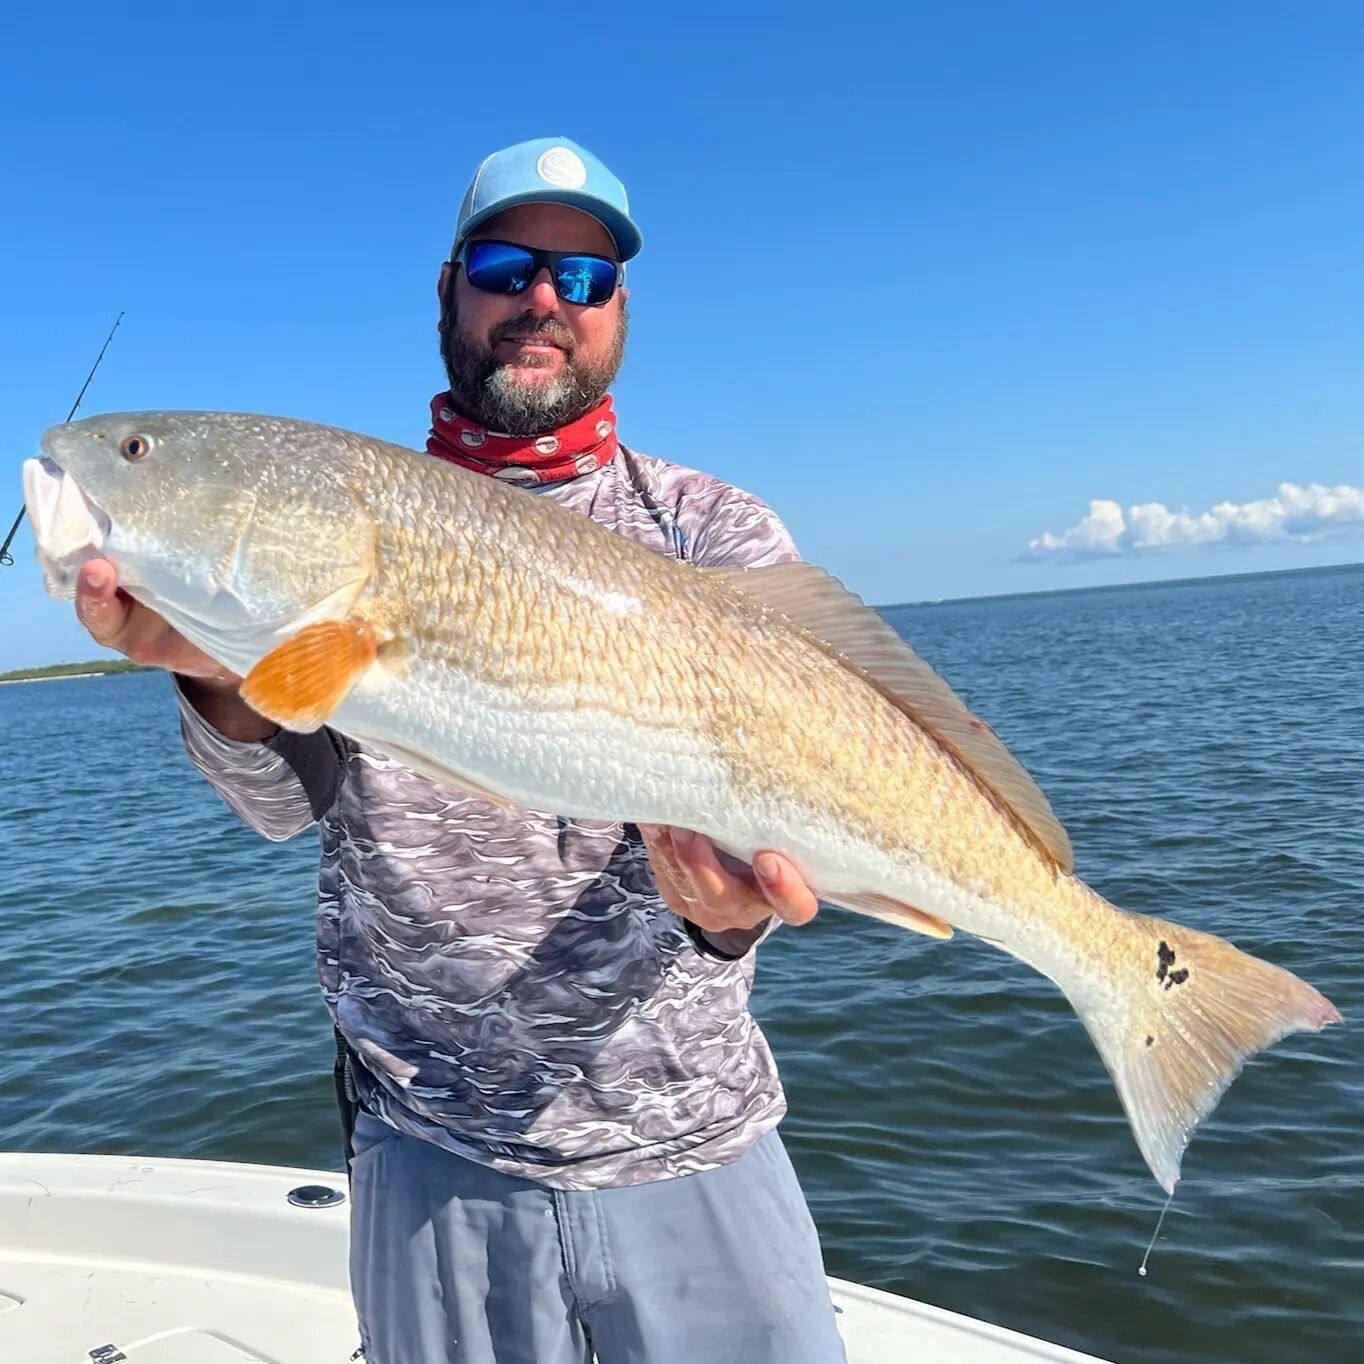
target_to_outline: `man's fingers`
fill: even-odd
[[[79,619],[95,640],[106,647],[117,647],[115,642],[126,626],[130,612],[130,602],[118,595],[115,568],[106,560],[95,559],[83,566],[77,580],[76,610]]]
[[[97,643],[121,653],[134,662],[165,669],[234,691],[242,679],[221,665],[179,633],[155,611],[139,603],[118,589],[116,567],[106,559],[93,559],[83,566],[77,578],[76,615]]]
[[[741,879],[726,871],[720,864],[710,839],[686,830],[676,830],[673,835],[673,845],[700,898],[709,910],[719,913],[747,909],[755,897],[751,888]]]
[[[724,867],[711,840],[701,835],[682,830],[673,830],[673,844],[687,874],[695,888],[698,901],[696,911],[688,914],[705,929],[717,931],[754,928],[770,917],[771,911],[764,897],[755,890],[747,875],[737,876]]]
[[[774,914],[792,925],[807,923],[818,911],[818,900],[790,859],[771,851],[760,851],[754,858],[752,879],[733,873],[724,866],[711,840],[692,831],[662,826],[642,825],[641,830],[661,896],[675,911],[708,929],[721,930],[756,926]]]
[[[705,929],[724,929],[732,926],[728,916],[716,916],[699,891],[688,868],[680,859],[676,851],[673,835],[676,831],[661,826],[640,826],[644,839],[659,896],[673,912]]]
[[[789,860],[774,852],[762,851],[755,855],[753,866],[758,886],[771,909],[786,922],[797,925],[809,922],[818,910],[818,900],[800,874]]]
[[[678,863],[673,847],[670,831],[664,826],[640,825],[641,831],[660,896],[673,910],[682,913],[689,900],[694,898],[694,892],[685,873]]]

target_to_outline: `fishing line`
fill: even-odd
[[[85,394],[124,315],[124,311],[120,311],[101,348],[63,424],[71,422]],[[22,506],[0,548],[0,566],[8,567],[13,565],[13,556],[8,552],[26,513],[26,507]]]
[[[1162,1210],[1138,1271],[1139,1276],[1147,1277],[1147,1265],[1151,1253],[1173,1199],[1173,1189],[1169,1194]]]

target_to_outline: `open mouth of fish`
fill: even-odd
[[[78,573],[85,563],[104,554],[111,527],[110,517],[85,492],[73,477],[47,455],[25,461],[23,468],[24,499],[38,545],[38,557],[43,569],[46,590],[54,597],[70,599],[75,596]]]

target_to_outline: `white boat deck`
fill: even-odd
[[[359,1344],[347,1283],[347,1208],[344,1201],[332,1207],[302,1208],[290,1204],[289,1191],[318,1184],[345,1192],[345,1178],[332,1173],[203,1161],[0,1153],[0,1364],[346,1364]],[[879,1291],[833,1280],[832,1287],[851,1364],[1103,1364],[1092,1357]]]

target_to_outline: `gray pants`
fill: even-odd
[[[604,1364],[840,1364],[846,1358],[836,1327],[815,1229],[780,1137],[771,1131],[733,1164],[703,1173],[618,1189],[564,1192],[494,1171],[396,1131],[362,1112],[353,1139],[351,1277],[368,1364],[586,1364],[594,1358]]]

